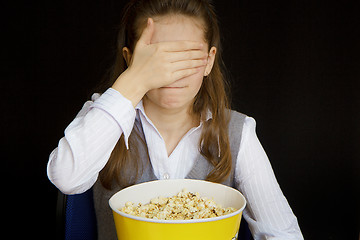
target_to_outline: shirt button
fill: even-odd
[[[163,175],[163,179],[167,180],[167,179],[171,178],[170,177],[168,173],[164,173]]]

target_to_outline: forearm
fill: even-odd
[[[97,179],[98,174],[105,165],[117,141],[122,133],[121,129],[112,122],[113,120],[107,118],[104,112],[99,109],[93,109],[75,125],[65,131],[65,136],[60,140],[57,148],[51,153],[48,166],[48,171],[49,179],[63,192],[69,194],[80,193],[90,188]]]
[[[65,136],[60,140],[57,148],[50,154],[48,166],[48,175],[50,180],[63,192],[67,194],[72,194],[84,192],[92,186],[96,180],[100,171],[105,165],[115,145],[122,134],[127,138],[131,131],[135,116],[135,111],[129,102],[112,90],[106,92],[103,96],[93,103],[88,102],[65,131]]]

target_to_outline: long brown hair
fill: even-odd
[[[178,14],[202,20],[204,32],[204,38],[208,44],[209,48],[213,46],[217,47],[217,53],[211,73],[205,79],[195,99],[192,110],[194,114],[201,116],[204,118],[209,110],[212,114],[212,119],[204,122],[199,144],[200,153],[215,167],[207,177],[207,181],[222,182],[229,176],[231,170],[232,160],[228,135],[229,111],[229,104],[227,83],[224,78],[222,70],[224,66],[222,61],[221,54],[220,34],[217,17],[213,5],[207,0],[131,0],[125,7],[123,12],[117,43],[117,50],[115,63],[105,76],[105,82],[103,91],[111,86],[122,72],[126,70],[127,66],[122,54],[122,49],[126,46],[133,52],[136,43],[141,35],[142,31],[146,27],[146,22],[149,17],[159,17],[172,14]],[[133,130],[129,138],[129,150],[127,150],[125,145],[124,136],[122,135],[115,147],[105,167],[100,173],[100,179],[103,186],[108,189],[111,189],[115,179],[117,184],[124,186],[134,184],[136,180],[142,173],[139,158],[138,145],[140,140],[138,131]],[[130,169],[133,174],[128,174]],[[147,145],[143,140],[143,145]]]

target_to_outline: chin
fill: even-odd
[[[192,103],[192,99],[187,99],[186,97],[179,95],[169,95],[163,96],[159,95],[151,96],[151,94],[147,96],[147,100],[148,100],[158,107],[163,109],[170,110],[180,109],[186,107],[190,107],[188,106]]]
[[[179,109],[191,107],[193,102],[196,95],[197,91],[191,91],[190,92],[188,88],[174,89],[168,89],[164,88],[166,89],[157,89],[151,90],[146,94],[146,98],[155,105],[163,109],[171,110],[172,109]]]
[[[186,106],[188,106],[188,102],[178,98],[171,97],[169,98],[161,99],[160,98],[158,102],[157,100],[157,105],[161,107],[161,108],[168,109],[177,109],[182,108]]]

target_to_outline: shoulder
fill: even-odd
[[[248,116],[242,113],[232,110],[230,110],[230,120],[228,125],[228,129],[229,139],[232,145],[232,147],[234,147],[238,148],[239,145],[243,136],[243,131],[245,127],[247,120]]]
[[[247,117],[247,115],[239,112],[235,110],[230,110],[231,118],[243,118]]]
[[[247,117],[248,116],[244,114],[236,111],[234,110],[230,110],[230,114],[229,129],[234,127],[238,128],[240,127],[242,128],[244,124]]]
[[[245,114],[239,112],[234,110],[230,110],[230,124],[234,124],[238,125],[240,124],[244,126],[242,127],[247,127],[245,128],[251,127],[256,125],[256,122],[254,118]]]
[[[230,110],[231,114],[229,125],[229,135],[236,138],[238,137],[243,138],[250,134],[255,134],[256,122],[254,118],[242,113],[232,110],[231,111]]]

